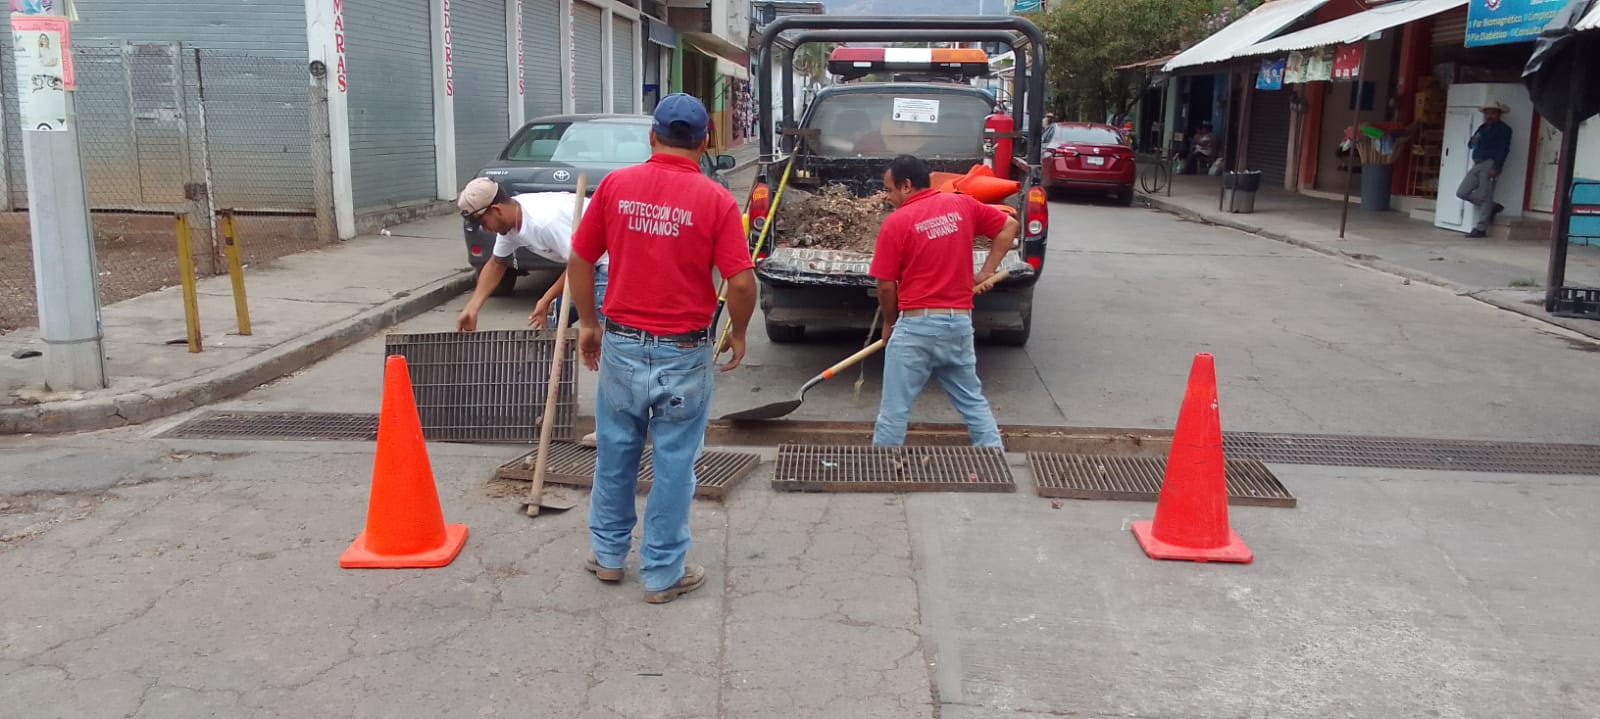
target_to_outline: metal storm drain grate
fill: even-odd
[[[162,438],[188,439],[318,440],[335,441],[372,441],[376,439],[378,427],[378,416],[369,414],[249,412],[212,412],[186,422],[163,433]]]
[[[1101,500],[1156,501],[1162,485],[1166,462],[1164,458],[1049,453],[1036,452],[1026,454],[1040,497]],[[1296,500],[1271,472],[1259,460],[1225,460],[1224,475],[1230,505],[1278,507],[1295,507]]]
[[[760,458],[758,454],[708,450],[702,452],[695,465],[696,483],[695,497],[723,500],[729,490],[760,465]],[[592,487],[598,450],[571,443],[552,443],[547,461],[546,483],[578,487]],[[502,465],[496,472],[498,478],[525,481],[532,481],[537,451],[528,453]],[[645,447],[637,479],[639,493],[648,492],[653,483],[654,472],[651,448]]]
[[[1272,463],[1429,470],[1540,474],[1600,475],[1600,446],[1589,445],[1381,437],[1352,435],[1304,435],[1233,432],[1224,434],[1224,451],[1231,458],[1259,460]]]
[[[406,359],[425,436],[433,441],[533,442],[538,438],[554,350],[554,337],[530,330],[504,330],[463,333],[390,334],[386,339],[386,356],[399,355]],[[576,416],[575,341],[565,345],[565,362],[554,418],[554,437],[571,439]]]
[[[880,447],[846,446],[781,445],[772,487],[784,491],[854,492],[962,491],[969,492],[1014,492],[1015,484],[1002,451],[995,448],[943,446]]]

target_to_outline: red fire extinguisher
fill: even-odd
[[[1013,116],[1006,114],[996,113],[988,116],[985,121],[985,155],[991,168],[997,177],[1011,180],[1013,151],[1015,126]]]

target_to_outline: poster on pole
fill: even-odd
[[[1360,73],[1363,50],[1364,45],[1356,44],[1337,47],[1332,64],[1332,80],[1355,80]]]
[[[12,15],[13,59],[17,74],[17,91],[21,124],[24,129],[48,131],[64,131],[68,129],[66,93],[74,85],[69,42],[68,19],[60,16],[30,15]]]

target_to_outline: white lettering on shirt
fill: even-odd
[[[951,235],[959,232],[961,223],[964,218],[959,212],[950,212],[943,215],[930,218],[920,221],[913,226],[915,231],[923,234],[926,239],[932,240]]]
[[[662,205],[630,200],[620,200],[617,204],[618,215],[628,218],[627,230],[660,237],[677,237],[681,235],[683,228],[693,228],[692,211],[668,205]]]

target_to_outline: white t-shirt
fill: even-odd
[[[516,248],[526,248],[536,255],[560,264],[567,263],[571,252],[571,236],[574,230],[573,211],[576,197],[575,193],[559,192],[536,192],[513,196],[512,200],[520,206],[522,211],[521,227],[507,234],[497,235],[493,251],[494,257],[511,258],[514,266]],[[596,266],[607,264],[608,257],[602,256]]]

